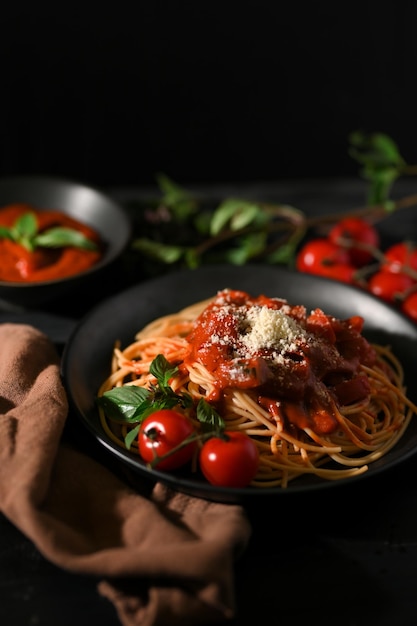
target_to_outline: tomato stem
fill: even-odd
[[[187,436],[182,442],[181,442],[163,455],[158,455],[154,449],[154,459],[146,464],[149,469],[153,469],[160,463],[166,459],[177,453],[178,451],[187,446],[191,443],[201,440],[205,436],[198,433]],[[147,431],[147,435],[150,439],[154,438],[152,435],[152,431],[158,432],[156,429],[151,429]]]

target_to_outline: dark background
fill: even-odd
[[[275,180],[299,177],[326,177],[356,175],[359,166],[348,155],[348,135],[353,130],[386,132],[397,142],[406,161],[417,162],[416,75],[417,47],[417,2],[286,2],[259,0],[241,2],[154,0],[145,2],[69,3],[14,2],[2,5],[0,48],[0,177],[18,174],[49,174],[73,178],[98,186],[154,184],[156,173],[162,171],[180,183],[222,181]]]

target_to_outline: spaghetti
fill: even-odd
[[[212,404],[223,418],[228,430],[243,430],[257,443],[260,459],[258,472],[251,485],[257,488],[285,486],[301,475],[311,474],[325,480],[338,480],[365,472],[370,464],[386,454],[400,439],[417,410],[417,406],[407,398],[402,365],[389,347],[370,344],[362,334],[364,320],[357,315],[341,321],[317,308],[309,313],[303,305],[292,306],[284,299],[263,296],[252,297],[247,292],[225,289],[214,297],[153,321],[137,334],[133,343],[122,349],[120,345],[115,346],[111,371],[98,392],[99,397],[116,386],[131,385],[148,388],[156,382],[149,370],[151,362],[161,353],[172,364],[178,366],[178,374],[169,382],[175,393],[188,393],[196,405],[201,398]],[[110,437],[123,448],[126,426],[115,425],[99,406],[101,424]]]

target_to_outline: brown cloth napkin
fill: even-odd
[[[175,492],[157,483],[148,497],[132,488],[101,464],[63,442],[62,435],[68,411],[66,394],[60,378],[58,353],[47,337],[31,326],[20,324],[1,324],[0,333],[0,511],[33,542],[44,556],[59,567],[72,572],[99,577],[98,590],[114,604],[121,623],[125,626],[192,625],[223,622],[233,617],[235,612],[234,571],[236,559],[246,546],[252,529],[241,506],[210,502]]]

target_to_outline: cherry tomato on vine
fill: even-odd
[[[316,238],[306,243],[299,251],[296,258],[296,267],[299,271],[332,278],[340,281],[349,283],[353,282],[355,269],[350,263],[348,252],[342,248],[325,238]]]
[[[410,288],[416,282],[409,276],[401,272],[393,273],[382,270],[378,271],[369,278],[367,289],[376,296],[388,302],[395,303],[398,299],[398,297]]]
[[[385,263],[381,266],[384,270],[397,273],[403,271],[404,266],[408,267],[417,272],[417,247],[408,242],[404,241],[392,245],[384,251]]]
[[[157,469],[171,470],[179,467],[191,460],[197,443],[193,441],[173,452],[172,451],[183,443],[186,439],[194,434],[195,430],[191,421],[184,415],[172,409],[161,409],[148,416],[142,423],[139,431],[138,440],[138,447],[140,455],[145,462],[154,464]],[[156,462],[156,457],[165,457],[166,454],[170,455],[160,461]]]
[[[414,291],[409,295],[405,298],[401,305],[402,312],[406,314],[410,319],[417,323],[417,291]]]
[[[349,265],[349,256],[346,250],[329,241],[327,238],[320,237],[311,240],[304,244],[296,255],[296,267],[299,271],[316,274],[321,274],[327,267],[337,265]]]
[[[334,265],[324,266],[319,275],[350,284],[355,283],[355,273],[357,268],[350,265],[340,264],[336,264]]]
[[[349,257],[349,262],[356,267],[362,267],[370,263],[374,258],[372,248],[379,249],[380,241],[379,233],[373,225],[361,217],[351,216],[339,220],[331,229],[328,236],[330,241],[339,246],[346,247]],[[369,246],[370,250],[365,249]]]
[[[200,452],[199,461],[201,470],[206,479],[213,485],[229,487],[244,487],[248,485],[255,476],[257,472],[259,464],[259,454],[255,443],[249,436],[240,431],[225,431],[224,436],[214,437],[207,440],[203,445]]]

